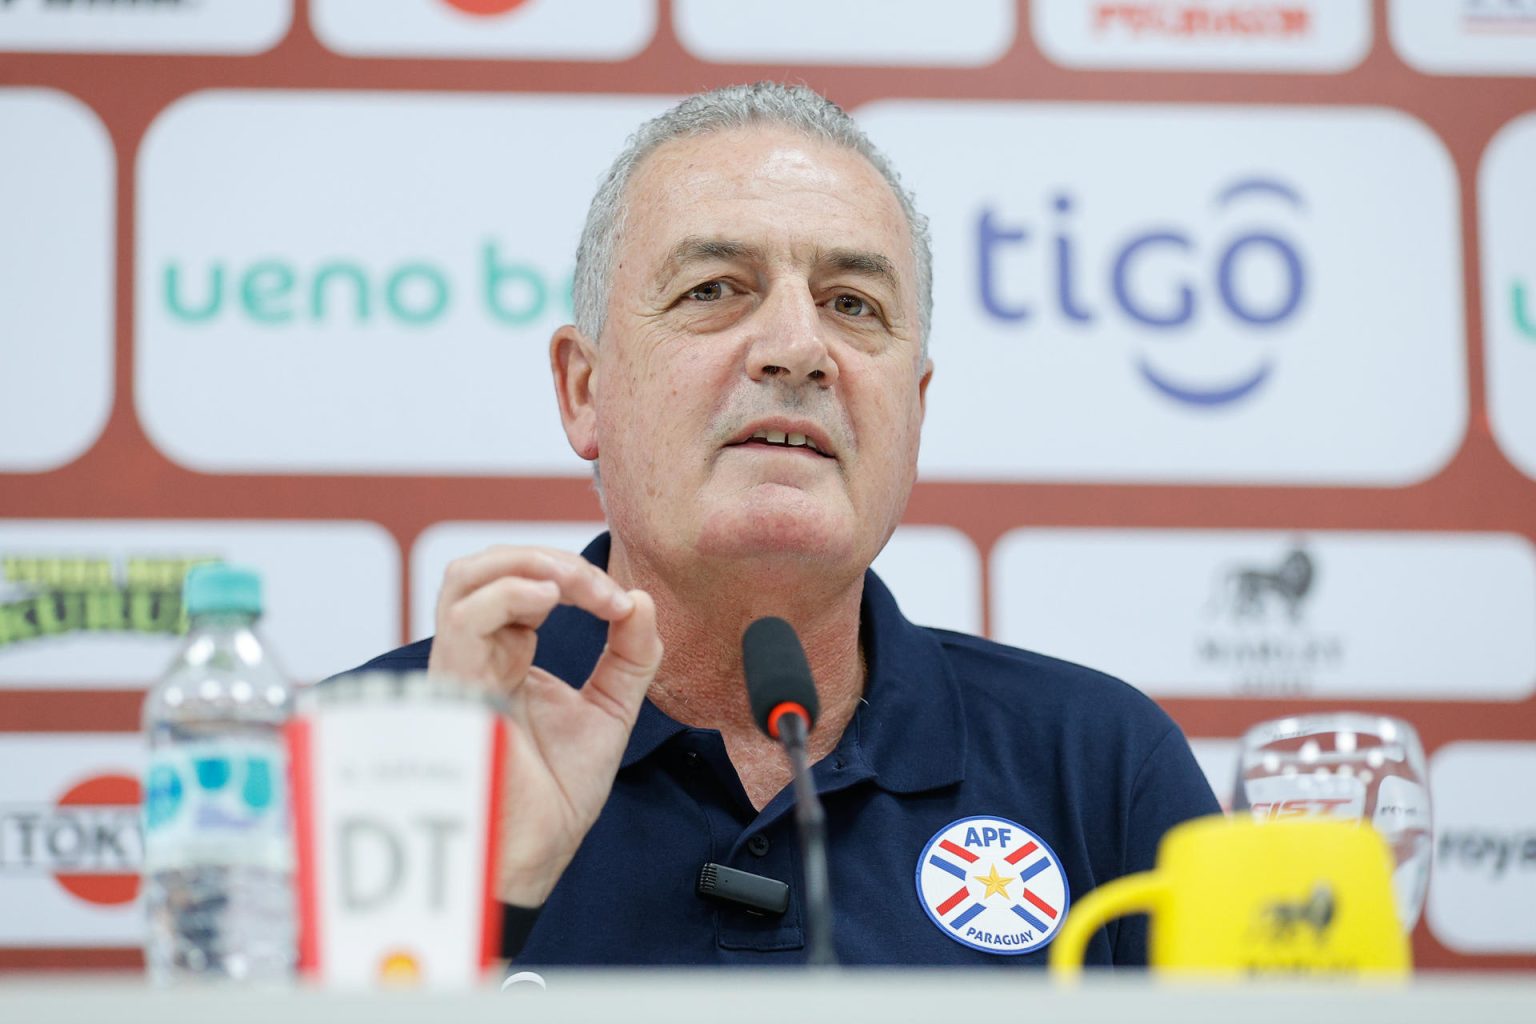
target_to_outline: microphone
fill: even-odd
[[[800,640],[789,623],[778,617],[764,617],[751,623],[742,637],[744,674],[752,713],[761,730],[784,746],[792,767],[796,817],[805,879],[808,963],[817,966],[835,965],[831,929],[831,912],[825,844],[825,817],[810,774],[806,742],[820,708],[814,683]]]

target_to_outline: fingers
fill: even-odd
[[[575,553],[545,548],[497,546],[451,563],[446,571],[437,607],[439,627],[452,608],[478,590],[502,578],[513,577],[555,583],[559,589],[559,601],[574,605],[608,621],[627,615],[633,608],[632,599],[610,576]]]
[[[561,590],[557,583],[545,580],[505,576],[484,585],[449,606],[441,617],[439,632],[452,636],[481,638],[490,636],[505,626],[522,626],[536,629],[560,600]]]
[[[610,624],[607,644],[587,683],[580,691],[582,697],[602,707],[628,726],[634,722],[649,686],[660,666],[663,650],[656,623],[656,611],[652,597],[643,591],[629,591],[635,607],[631,614]]]

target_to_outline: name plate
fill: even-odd
[[[420,986],[439,989],[476,987],[499,952],[501,910],[494,893],[505,727],[482,690],[420,674],[361,673],[336,679],[303,694],[290,729],[294,783],[300,918],[300,969],[310,980],[332,987]]]

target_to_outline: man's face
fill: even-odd
[[[590,438],[566,419],[579,452],[600,456],[608,522],[628,548],[665,564],[685,564],[690,558],[794,555],[852,569],[869,565],[899,521],[913,483],[929,368],[922,354],[911,239],[900,206],[883,178],[861,156],[780,128],[750,128],[668,143],[643,162],[630,185],[604,334],[592,357]]]

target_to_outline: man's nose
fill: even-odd
[[[783,283],[769,292],[767,300],[752,319],[750,328],[752,332],[747,353],[747,373],[754,380],[774,380],[797,385],[808,381],[827,388],[838,378],[838,368],[825,341],[819,308],[804,282],[796,284]]]

